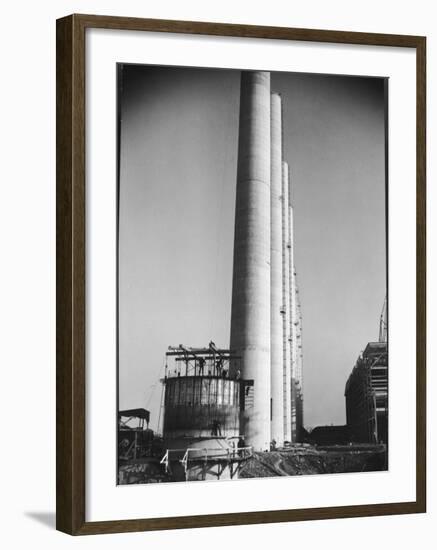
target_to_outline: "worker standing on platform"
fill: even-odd
[[[203,376],[204,372],[205,359],[202,357],[200,357],[198,361],[199,367],[199,376]]]

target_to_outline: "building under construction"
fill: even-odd
[[[385,301],[380,323],[379,342],[370,342],[359,357],[347,381],[345,391],[347,424],[351,440],[355,442],[366,443],[388,443],[388,356],[387,333],[387,310]]]
[[[120,462],[140,459],[148,454],[153,440],[153,431],[149,428],[150,412],[142,407],[137,409],[132,409],[119,411],[118,416],[118,458]],[[137,425],[131,425],[133,421]]]
[[[241,379],[240,357],[227,350],[217,348],[211,341],[207,348],[170,347],[166,354],[165,376],[163,382],[165,387],[163,437],[166,450],[162,460],[167,471],[177,480],[233,479],[237,475],[242,462],[251,455],[252,447],[246,446],[241,428],[241,419],[245,410],[253,405],[253,380]],[[235,370],[231,372],[231,364]]]

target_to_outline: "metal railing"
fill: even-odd
[[[178,461],[184,466],[186,472],[190,458],[190,453],[197,455],[191,457],[191,460],[199,460],[205,462],[217,460],[231,462],[237,460],[246,459],[253,455],[253,449],[250,445],[245,447],[231,448],[225,448],[221,449],[215,448],[195,448],[173,449],[167,449],[159,464],[165,464],[165,470],[168,474],[170,470],[171,453],[177,454],[184,453],[182,458],[173,458]]]

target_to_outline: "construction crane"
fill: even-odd
[[[379,331],[379,342],[387,342],[387,297],[385,297],[383,306],[380,318]]]

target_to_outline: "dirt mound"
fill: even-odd
[[[319,451],[313,448],[302,450],[274,451],[254,454],[248,461],[243,464],[239,473],[239,478],[269,477],[318,474],[373,471],[386,470],[386,451],[381,449],[371,450],[337,450]]]

